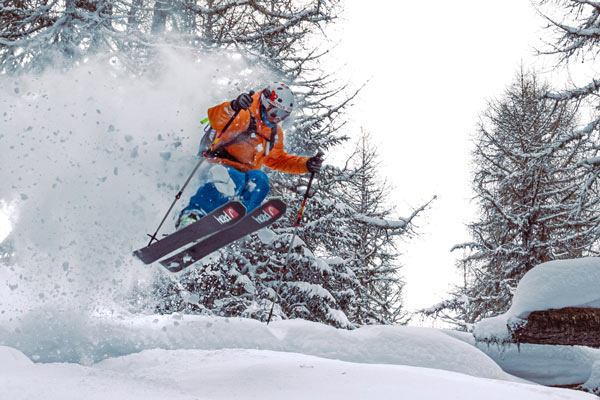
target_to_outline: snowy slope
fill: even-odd
[[[308,356],[302,354],[252,350],[222,350],[216,351],[194,350],[149,350],[134,355],[110,359],[90,367],[73,364],[33,364],[17,352],[8,348],[0,348],[0,383],[6,398],[28,400],[40,399],[55,400],[84,399],[173,400],[202,399],[336,399],[400,398],[413,399],[503,399],[509,398],[528,399],[594,399],[592,395],[566,390],[472,377],[447,371],[403,366],[351,363]]]
[[[0,347],[0,384],[7,399],[152,399],[279,399],[283,396],[292,399],[355,399],[399,397],[413,399],[505,399],[509,397],[527,399],[593,399],[591,395],[564,389],[549,388],[523,382],[502,372],[497,365],[475,347],[433,329],[397,327],[370,327],[348,332],[300,320],[279,322],[270,327],[253,320],[182,316],[171,316],[121,317],[99,318],[105,321],[92,328],[86,326],[55,328],[53,337],[43,341],[45,320],[38,320],[40,332],[37,343],[29,342],[31,357],[39,362],[34,363],[15,347],[24,346],[32,333],[20,331],[20,335],[8,336],[14,347]],[[52,358],[73,358],[74,353],[68,349],[78,347],[82,352],[87,346],[89,355],[78,362],[40,362]],[[91,363],[92,354],[104,360]],[[5,331],[0,337],[4,343],[8,339]],[[69,337],[79,330],[80,337]],[[84,336],[90,341],[86,344],[81,342]]]

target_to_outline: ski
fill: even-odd
[[[247,211],[241,202],[235,201],[230,201],[199,220],[146,247],[136,250],[133,254],[146,264],[150,264],[176,250],[188,244],[192,243],[209,235],[220,231],[240,221]]]
[[[270,225],[284,215],[286,210],[286,206],[284,202],[279,199],[271,199],[263,204],[241,219],[234,225],[224,229],[216,234],[206,238],[181,252],[160,262],[165,268],[172,272],[178,272],[215,251],[236,240]]]

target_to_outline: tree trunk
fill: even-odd
[[[512,330],[512,339],[517,343],[543,344],[560,345],[579,345],[591,347],[600,347],[600,309],[594,308],[580,308],[568,307],[570,308],[555,309],[532,312],[526,320],[527,323]]]
[[[153,18],[151,32],[153,34],[161,34],[165,32],[166,28],[166,22],[169,11],[169,5],[166,0],[160,1],[160,0],[155,2],[153,14]]]

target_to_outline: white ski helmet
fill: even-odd
[[[289,116],[293,109],[295,101],[294,95],[288,85],[278,82],[273,82],[262,92],[261,101],[264,107],[268,117],[271,122],[276,123],[283,120]]]

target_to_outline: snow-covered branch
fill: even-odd
[[[358,214],[355,217],[357,220],[365,223],[369,225],[378,227],[386,229],[397,229],[404,228],[409,224],[409,220],[403,218],[399,220],[389,220],[377,218],[370,217],[363,215]]]
[[[558,93],[551,93],[547,92],[543,94],[543,97],[560,101],[576,99],[590,95],[590,94],[598,92],[600,88],[600,80],[595,79],[590,83],[583,87]]]

